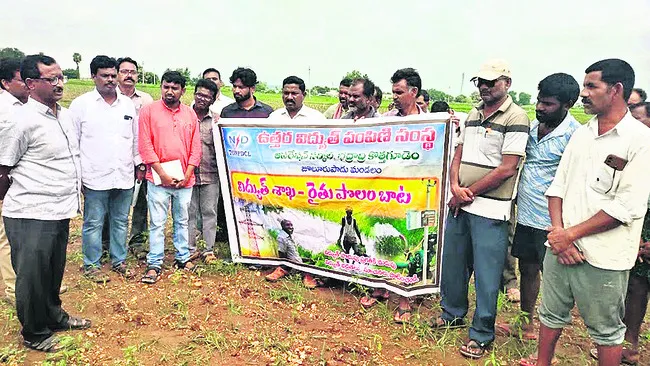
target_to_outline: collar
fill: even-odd
[[[510,95],[507,95],[505,100],[497,110],[497,111],[504,112],[513,104],[513,101]],[[483,101],[481,101],[477,107],[477,109],[481,110],[482,111],[484,109],[485,105]]]
[[[33,108],[40,113],[56,119],[56,118],[60,117],[60,113],[62,109],[62,108],[58,102],[56,105],[57,113],[56,117],[52,109],[30,97],[26,105],[31,107]]]
[[[135,87],[133,94],[129,96],[129,95],[124,94],[122,90],[120,89],[119,84],[116,88],[116,89],[118,92],[118,94],[124,95],[128,97],[128,98],[139,97],[140,97],[140,94],[139,94],[137,89]]]
[[[563,120],[556,128],[542,139],[547,139],[551,138],[558,137],[565,135],[573,125],[578,123],[569,111]],[[530,130],[532,135],[534,135],[537,139],[537,132],[540,122],[536,119],[531,122],[531,126]]]
[[[98,91],[97,88],[94,88],[91,92],[94,96],[94,100],[96,101],[100,101],[100,100],[105,102],[104,98],[101,95]],[[117,92],[117,91],[119,88],[120,87],[116,87],[116,95],[116,99],[114,103],[119,103],[120,101],[125,95],[120,92]]]
[[[262,107],[261,103],[253,96],[253,98],[255,102],[253,106],[249,109],[242,108],[239,103],[235,103],[237,106],[237,108],[242,110],[249,111],[259,107]]]
[[[630,111],[628,110],[621,120],[609,131],[602,135],[598,136],[598,117],[596,116],[592,117],[587,124],[588,127],[593,134],[596,138],[608,135],[608,134],[616,132],[619,136],[623,136],[632,135],[636,133],[634,126],[636,121],[631,115]]]
[[[172,113],[176,113],[180,111],[181,107],[183,106],[182,101],[177,108],[173,110],[169,107],[168,107],[164,101],[165,100],[160,99],[160,102],[165,109]]]
[[[307,107],[303,104],[303,105],[300,110],[296,113],[295,117],[292,118],[290,116],[290,115],[286,107],[283,107],[280,112],[281,115],[285,115],[289,116],[292,119],[294,119],[299,116],[307,117],[306,113],[304,113]]]

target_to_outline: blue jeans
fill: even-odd
[[[106,214],[110,223],[110,245],[109,249],[112,265],[118,265],[126,260],[127,250],[126,240],[127,236],[128,217],[133,193],[133,189],[94,190],[84,187],[84,219],[82,233],[82,247],[84,267],[101,267],[100,260],[102,252],[102,231]]]
[[[471,273],[469,266],[473,265],[476,293],[476,308],[469,332],[469,338],[484,344],[490,344],[494,339],[494,328],[496,316],[497,302],[501,279],[508,247],[508,222],[503,220],[497,220],[474,215],[461,210],[456,218],[449,214],[446,223],[442,261],[441,286],[442,305],[443,311],[442,318],[447,321],[464,318],[468,311],[468,286]]]
[[[183,188],[179,189],[157,186],[151,182],[147,182],[147,200],[150,219],[150,223],[149,240],[150,248],[147,258],[148,267],[161,268],[164,256],[164,232],[169,206],[171,200],[173,224],[173,241],[176,251],[175,257],[176,261],[183,263],[188,262],[190,255],[188,241],[188,212],[192,194],[192,188]]]

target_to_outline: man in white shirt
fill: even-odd
[[[272,112],[269,116],[269,121],[278,122],[288,121],[300,119],[302,120],[317,121],[325,120],[325,117],[319,111],[304,105],[305,91],[306,89],[304,81],[300,78],[296,76],[289,76],[283,80],[282,99],[285,107]]]
[[[555,346],[564,326],[571,324],[571,310],[576,304],[591,337],[597,345],[599,365],[618,365],[621,360],[622,345],[626,328],[623,322],[628,275],[637,258],[640,237],[650,189],[650,170],[646,167],[650,157],[650,130],[630,115],[626,104],[634,84],[635,77],[633,69],[627,62],[617,59],[608,59],[597,62],[586,69],[581,95],[585,113],[597,115],[575,131],[565,150],[553,182],[546,193],[551,221],[548,237],[550,248],[546,253],[543,264],[542,300],[539,310],[540,323],[538,365],[550,365],[555,350]]]
[[[54,352],[61,349],[54,332],[72,329],[86,329],[92,325],[89,320],[69,316],[62,308],[59,293],[64,272],[69,231],[70,218],[76,216],[80,208],[80,179],[79,150],[72,123],[67,111],[57,103],[63,96],[63,75],[59,66],[53,58],[43,55],[31,55],[22,60],[21,75],[30,91],[29,101],[23,107],[14,109],[8,119],[0,122],[0,197],[6,192],[3,204],[3,216],[7,237],[11,246],[12,263],[16,274],[16,309],[26,347],[43,352]],[[13,183],[7,178],[10,171],[13,178]]]
[[[213,81],[218,86],[219,90],[217,97],[214,102],[210,107],[210,111],[216,116],[220,115],[222,109],[226,106],[235,102],[235,100],[224,95],[221,90],[224,84],[221,78],[220,73],[217,69],[213,68],[208,68],[203,72],[202,77],[209,80]]]
[[[101,55],[95,57],[90,64],[91,75],[96,86],[94,90],[84,94],[72,101],[70,110],[77,135],[81,157],[82,182],[84,191],[84,219],[82,235],[82,246],[84,265],[84,276],[95,282],[106,282],[110,280],[107,274],[101,271],[100,261],[102,250],[101,236],[105,216],[108,215],[110,222],[110,254],[112,265],[112,270],[126,277],[131,277],[125,262],[127,251],[126,241],[127,237],[128,216],[133,193],[134,179],[134,168],[142,163],[138,150],[138,126],[134,104],[128,97],[116,91],[117,85],[117,60]],[[141,180],[144,174],[140,173]]]
[[[17,106],[21,106],[28,101],[29,91],[20,76],[20,59],[6,59],[0,61],[0,121],[10,114],[11,110]],[[15,303],[15,281],[16,277],[11,262],[11,252],[9,243],[6,236],[2,220],[0,220],[0,274],[5,285],[5,293],[7,301],[11,303]],[[0,201],[0,216],[2,211]]]

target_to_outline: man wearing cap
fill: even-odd
[[[494,329],[498,296],[501,278],[508,247],[508,222],[521,159],[525,154],[530,122],[525,111],[514,103],[508,93],[511,83],[511,73],[508,64],[502,60],[491,60],[482,65],[479,71],[472,79],[478,88],[482,102],[470,112],[460,135],[450,171],[450,181],[452,196],[449,202],[450,214],[447,218],[442,263],[441,293],[443,313],[432,322],[435,328],[464,326],[464,318],[468,311],[468,288],[471,264],[474,272],[476,293],[476,309],[469,332],[469,341],[460,348],[460,354],[473,359],[481,358],[494,339]]]

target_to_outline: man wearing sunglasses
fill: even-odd
[[[25,346],[39,351],[52,352],[61,348],[54,332],[72,329],[86,329],[92,324],[89,320],[69,316],[62,308],[59,293],[64,272],[70,220],[80,212],[81,177],[80,156],[75,130],[67,110],[57,103],[63,96],[63,75],[60,67],[53,58],[43,55],[26,56],[21,65],[21,76],[30,91],[30,98],[23,107],[15,109],[7,120],[0,123],[0,199],[5,195],[2,212],[7,236],[11,247],[12,264],[16,274],[16,306]],[[13,180],[7,176],[10,172]]]
[[[508,64],[502,60],[492,60],[484,63],[473,79],[483,101],[470,112],[460,136],[450,171],[450,183],[453,196],[449,202],[450,214],[447,218],[442,263],[441,293],[443,313],[433,321],[433,326],[442,328],[465,326],[464,318],[468,311],[468,285],[472,267],[476,281],[476,309],[469,332],[469,341],[459,349],[462,355],[474,359],[482,357],[495,338],[494,331],[498,294],[508,247],[508,222],[521,159],[525,154],[530,122],[524,110],[515,104],[507,93],[511,83],[511,73]]]

